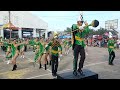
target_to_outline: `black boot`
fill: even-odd
[[[113,63],[109,62],[109,65],[115,65]]]
[[[16,70],[17,66],[16,63],[13,67],[13,70],[12,71]]]
[[[45,66],[45,71],[47,68],[46,63],[44,66]]]
[[[47,60],[47,64],[48,66],[48,62]]]
[[[52,62],[51,61],[50,59],[50,66]]]
[[[17,65],[15,63],[15,65],[17,69]]]
[[[55,72],[54,75],[57,76],[57,72]]]
[[[55,73],[52,73],[52,76],[55,77],[56,77]]]
[[[75,69],[73,72],[73,75],[77,76],[77,71]]]
[[[78,69],[78,73],[83,76],[84,76],[86,75],[82,73],[84,72],[80,69]]]
[[[39,69],[42,68],[41,62],[40,65]]]
[[[114,65],[112,62],[111,65]]]

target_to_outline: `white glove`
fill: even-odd
[[[82,30],[85,28],[82,26],[80,26],[79,29]]]

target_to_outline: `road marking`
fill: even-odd
[[[109,61],[106,61],[102,62],[96,63],[85,65],[84,67],[92,66],[104,63],[108,62]],[[73,69],[65,69],[67,70],[57,71],[60,72],[65,72],[71,70]],[[115,61],[116,61],[120,59],[116,59]]]
[[[27,61],[31,61],[31,59],[27,57],[25,57],[29,60]],[[47,71],[52,72],[51,70],[47,69]],[[45,67],[42,66],[42,68],[46,69],[45,68]],[[38,65],[40,64],[36,63],[34,63]]]
[[[83,67],[93,66],[99,64],[105,63],[109,61],[105,61],[103,62],[95,63],[86,65]]]
[[[103,62],[102,62],[91,64],[86,65],[83,67],[93,66],[99,64],[109,62],[107,61]],[[58,72],[62,73],[68,71],[73,70],[72,67],[71,69],[68,69],[64,70]]]
[[[96,64],[100,64],[108,62],[109,61],[106,61],[97,63],[86,65],[84,67],[98,65]],[[52,73],[47,73],[49,74],[45,74],[32,77],[28,78],[25,79],[30,79],[38,77],[50,75]],[[58,71],[58,73],[61,73],[72,70],[73,69],[65,69],[67,70]]]
[[[28,78],[25,79],[31,79],[43,76],[51,75],[51,73],[47,73],[49,74],[46,74],[35,76]]]
[[[19,79],[23,77],[23,75],[24,75],[29,72],[33,72],[28,68],[23,69],[14,71],[8,71],[0,73],[0,75],[6,76],[6,78],[11,79]]]

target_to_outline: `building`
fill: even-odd
[[[39,37],[43,35],[46,37],[44,38],[47,38],[48,24],[49,23],[47,23],[36,16],[35,16],[31,13],[28,11],[10,11],[10,18],[13,25],[16,25],[14,26],[21,28],[18,30],[14,30],[13,29],[12,34],[13,39],[16,35],[17,36],[20,38],[29,37]],[[8,23],[9,19],[9,15],[8,11],[0,11],[0,26],[4,25],[4,24]],[[4,29],[0,30],[0,35],[5,38],[9,38],[10,36],[9,37],[10,30],[9,30]]]
[[[109,20],[105,21],[105,29],[113,31],[116,33],[118,38],[120,38],[120,23],[119,25],[120,19],[115,19],[113,20]]]

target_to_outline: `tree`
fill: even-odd
[[[65,31],[64,29],[65,32],[69,33],[73,30],[71,28],[67,27]]]
[[[99,28],[98,30],[90,29],[90,31],[87,36],[90,35],[88,36],[97,35],[103,35],[105,34],[103,33],[110,32],[114,35],[116,35],[116,32],[115,31],[111,31],[104,28]],[[68,27],[67,26],[66,30],[63,31],[67,33],[67,34],[70,33],[71,34],[72,29]]]
[[[107,30],[103,28],[101,28],[97,30],[96,33],[98,35],[102,35],[107,32]]]
[[[91,35],[102,35],[107,32],[109,31],[103,28],[101,28],[97,30],[90,29],[89,35],[90,34]]]
[[[63,31],[66,32],[66,33],[71,35],[71,33],[72,29],[68,27],[67,26],[66,30]]]

